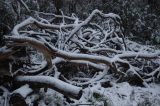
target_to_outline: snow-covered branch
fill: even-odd
[[[107,82],[116,82],[128,81],[130,84],[143,86],[147,87],[147,83],[154,79],[158,79],[160,75],[160,63],[154,61],[159,61],[160,57],[160,51],[148,46],[142,45],[129,40],[125,38],[122,32],[121,27],[121,19],[118,15],[111,13],[105,14],[98,10],[94,10],[85,20],[81,20],[77,17],[71,17],[63,15],[58,15],[40,12],[36,12],[37,17],[30,17],[15,26],[12,31],[11,36],[6,36],[5,39],[8,47],[12,48],[14,50],[8,49],[2,51],[4,52],[0,52],[0,59],[3,58],[3,55],[7,56],[16,53],[16,48],[21,47],[26,47],[28,51],[26,51],[30,57],[31,64],[17,70],[15,71],[23,71],[23,76],[19,76],[19,73],[16,74],[15,81],[24,83],[22,84],[39,85],[42,89],[45,86],[53,89],[69,97],[78,99],[81,97],[82,89],[80,86],[85,87],[90,85],[99,84]],[[48,16],[54,16],[50,19],[46,19],[41,15]],[[59,21],[52,21],[58,17]],[[99,23],[96,21],[104,21],[104,23]],[[32,65],[37,62],[40,65]],[[32,51],[30,54],[29,50]]]
[[[35,84],[38,88],[38,86],[43,87],[48,87],[53,89],[65,95],[66,96],[71,97],[77,99],[79,99],[81,97],[82,93],[82,88],[74,86],[70,84],[64,82],[58,79],[52,77],[46,76],[17,76],[15,79],[15,81],[23,83],[25,83],[33,85]]]

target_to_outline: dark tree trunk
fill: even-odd
[[[56,10],[56,14],[59,15],[61,14],[60,10],[62,7],[62,0],[54,0],[54,2]]]

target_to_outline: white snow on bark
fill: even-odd
[[[48,84],[55,88],[58,88],[60,90],[71,93],[76,94],[78,94],[81,90],[83,88],[75,86],[74,86],[70,84],[64,82],[56,78],[48,76],[19,76],[15,78],[17,79],[15,80],[22,82],[20,81],[25,82],[23,81],[28,82],[32,82],[39,83]]]
[[[29,94],[34,91],[30,88],[29,89],[29,85],[27,84],[19,88],[12,92],[13,93],[17,93],[24,97],[24,98]]]

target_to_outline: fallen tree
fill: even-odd
[[[79,99],[82,94],[82,87],[84,88],[95,83],[99,83],[103,86],[106,82],[110,86],[112,85],[108,82],[121,82],[126,81],[134,85],[138,85],[148,87],[147,83],[159,80],[160,76],[160,63],[156,62],[160,59],[160,51],[148,46],[138,44],[129,40],[125,38],[122,32],[121,24],[121,19],[118,15],[111,13],[105,14],[98,10],[95,10],[83,21],[76,17],[71,17],[63,15],[45,14],[47,13],[36,12],[36,18],[30,17],[19,24],[15,26],[10,36],[5,36],[6,46],[6,52],[0,52],[0,60],[5,59],[1,57],[9,58],[10,55],[14,60],[14,56],[17,52],[17,47],[25,47],[29,50],[34,52],[28,54],[33,56],[29,59],[33,64],[26,65],[26,67],[21,67],[17,70],[13,70],[11,66],[10,68],[9,73],[14,77],[14,81],[19,82],[23,84],[27,84],[36,86],[42,88],[51,88],[63,94],[68,97]],[[39,15],[44,16],[51,15],[54,17],[51,19],[45,19]],[[39,56],[43,55],[44,59],[40,59],[37,61],[34,60],[37,55]],[[62,21],[57,23],[52,23],[55,18],[58,18]],[[67,73],[73,72],[74,73],[71,78]],[[109,75],[115,79],[112,81],[108,76]],[[87,75],[87,70],[91,72],[91,75]],[[66,65],[68,65],[68,69],[64,70]],[[34,64],[38,63],[41,62],[41,64],[35,65]],[[75,74],[74,72],[78,73],[81,72],[81,74]]]

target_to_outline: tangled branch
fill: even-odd
[[[134,84],[138,83],[142,86],[147,86],[148,82],[156,78],[159,79],[160,73],[159,68],[159,64],[154,63],[155,60],[159,60],[160,56],[160,51],[153,49],[153,48],[138,44],[129,40],[125,38],[122,32],[121,24],[121,20],[119,16],[113,13],[105,14],[98,10],[95,10],[83,21],[76,17],[71,17],[63,15],[46,14],[41,12],[37,12],[37,18],[30,17],[14,27],[11,36],[6,36],[5,38],[8,47],[32,47],[34,51],[37,50],[42,53],[44,58],[46,62],[42,60],[42,64],[38,68],[34,69],[30,66],[28,70],[24,72],[24,76],[17,77],[18,81],[31,84],[36,83],[43,83],[42,85],[46,84],[50,87],[56,90],[65,95],[75,98],[79,98],[80,93],[82,89],[75,86],[81,86],[85,87],[96,82],[102,82],[107,81],[107,75],[112,75],[115,79],[116,82],[128,81],[129,83]],[[75,76],[71,78],[65,75],[60,68],[64,66],[60,63],[69,64],[71,69],[72,65],[76,65],[74,69],[77,73],[83,68],[87,71],[87,69],[94,72],[91,77],[84,75]],[[51,19],[45,19],[39,16],[40,15],[50,15],[54,17]],[[58,79],[59,83],[67,88],[62,88],[53,81]],[[145,71],[146,65],[151,67],[151,70]],[[77,91],[73,92],[66,90],[68,89],[72,90],[72,86]],[[56,18],[60,19],[57,23],[53,23]],[[103,18],[103,23],[97,23],[102,20]],[[35,51],[32,55],[37,55]],[[64,71],[72,72],[68,69]],[[141,74],[143,70],[145,74]],[[29,75],[36,75],[34,76],[27,76]],[[81,67],[77,65],[81,65]],[[38,81],[42,79],[42,81]]]

